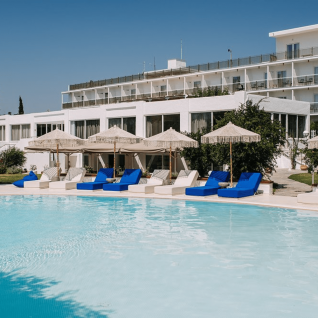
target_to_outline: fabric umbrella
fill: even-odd
[[[57,157],[57,162],[56,162],[58,170],[58,178],[59,176],[59,148],[70,148],[74,147],[75,148],[84,144],[85,140],[82,139],[65,132],[58,129],[56,129],[34,140],[29,142],[27,149],[45,149],[50,151],[52,149],[56,149]]]
[[[258,142],[262,139],[260,135],[250,131],[237,126],[230,122],[228,124],[201,137],[201,142],[207,144],[230,143],[230,161],[231,183],[231,188],[233,185],[232,162],[232,143],[245,142],[249,143],[254,142]]]
[[[170,178],[170,182],[171,180],[171,172],[172,174],[171,168],[172,148],[177,149],[181,149],[185,147],[193,147],[197,148],[198,146],[198,142],[178,132],[171,128],[159,134],[158,134],[151,137],[147,138],[142,141],[146,146],[153,147],[161,147],[167,149],[169,149],[169,160]]]
[[[120,128],[115,125],[107,130],[94,135],[89,137],[88,140],[89,143],[113,143],[114,147],[114,177],[115,179],[116,159],[116,143],[132,144],[140,142],[142,138],[136,136]]]

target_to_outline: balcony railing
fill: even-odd
[[[85,89],[114,84],[158,78],[170,76],[175,76],[199,72],[206,71],[224,69],[236,67],[252,65],[264,63],[268,63],[282,60],[295,59],[318,55],[318,47],[312,47],[310,48],[301,49],[294,51],[288,51],[273,53],[259,55],[235,59],[203,64],[200,64],[183,68],[164,70],[143,73],[141,74],[132,75],[96,81],[91,81],[84,83],[70,85],[70,90]]]
[[[318,102],[313,102],[315,103],[311,103],[310,106],[310,113],[318,113]]]
[[[261,80],[257,81],[254,81],[246,83],[246,88],[248,91],[259,90],[267,89],[267,80]]]
[[[279,88],[284,88],[291,87],[292,85],[292,78],[290,77],[286,77],[282,78],[278,78],[270,80],[269,81],[269,87],[270,89]]]

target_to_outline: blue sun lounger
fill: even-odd
[[[186,188],[186,189],[185,195],[201,196],[205,196],[217,194],[217,192],[220,187],[218,184],[220,182],[226,182],[228,181],[230,177],[230,173],[229,172],[221,171],[212,171],[205,185],[205,186]]]
[[[249,196],[253,196],[256,192],[262,179],[262,174],[260,173],[254,173],[244,172],[246,173],[242,173],[236,187],[233,188],[221,189],[218,190],[218,196],[222,197],[239,198]]]
[[[104,184],[105,184],[109,183],[105,180],[108,178],[112,178],[113,176],[113,168],[103,168],[99,170],[97,175],[94,181],[93,182],[77,183],[77,189],[80,190],[95,190],[102,189]]]
[[[123,191],[128,190],[128,185],[138,184],[140,180],[142,173],[141,169],[125,169],[124,173],[119,183],[112,183],[104,184],[103,186],[103,190],[108,191]]]
[[[13,185],[15,185],[17,187],[24,188],[24,182],[29,181],[39,180],[38,179],[38,178],[36,174],[32,171],[30,171],[29,175],[25,176],[23,179],[15,181],[14,183],[13,181]]]

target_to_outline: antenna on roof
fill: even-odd
[[[154,58],[154,72],[156,70],[155,57]]]
[[[181,61],[182,59],[182,38],[181,40]]]

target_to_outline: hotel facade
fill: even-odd
[[[249,98],[256,102],[262,99],[261,106],[275,119],[281,121],[287,132],[287,137],[304,138],[309,131],[311,122],[318,122],[318,24],[293,29],[269,33],[269,36],[276,39],[276,52],[191,66],[187,66],[185,61],[176,59],[168,61],[167,69],[120,77],[71,85],[62,94],[61,110],[57,111],[18,115],[8,115],[0,116],[0,151],[14,145],[22,149],[32,140],[54,129],[58,128],[84,139],[92,135],[116,125],[141,137],[149,137],[172,127],[179,131],[196,131],[203,127],[212,127],[225,112],[235,109]],[[97,154],[74,154],[69,157],[71,166],[91,166],[96,171],[100,166]],[[144,154],[137,161],[149,169],[168,167],[168,156]],[[46,153],[39,154],[27,153],[26,169],[31,164],[36,164],[39,170],[43,170],[44,166],[54,164],[54,156]],[[196,97],[198,92],[209,88],[227,91],[229,95],[205,97]],[[126,155],[120,155],[116,166],[127,167],[128,163]],[[113,158],[111,154],[102,154],[104,162],[111,166]],[[288,167],[289,159],[283,157],[278,160],[279,167]],[[174,162],[174,169],[178,170],[183,167],[180,159]],[[315,131],[311,131],[311,136],[315,136]],[[63,162],[61,167],[67,166]],[[135,165],[129,160],[130,165]]]

